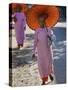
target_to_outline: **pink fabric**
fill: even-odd
[[[16,38],[17,42],[20,46],[22,44],[23,46],[24,40],[24,33],[25,29],[23,28],[26,28],[26,18],[24,14],[25,13],[20,12],[16,12],[12,17],[14,17],[15,16],[17,20],[16,24],[15,22],[15,26]]]
[[[48,33],[46,29],[47,28],[40,28],[35,31],[35,35],[34,48],[34,53],[36,48],[37,48],[38,56],[37,58],[38,64],[40,75],[42,77],[46,77],[53,72],[52,67],[53,62],[52,61],[52,53],[53,55],[52,50],[52,46],[49,46],[48,43],[48,39],[47,35],[51,36],[49,35],[51,35],[51,30],[48,29]]]

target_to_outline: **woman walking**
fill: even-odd
[[[13,16],[15,22],[15,26],[16,38],[17,43],[18,47],[18,48],[22,48],[24,43],[24,34],[26,27],[26,18],[24,14],[24,12],[21,12],[22,8],[22,7],[18,5],[16,9],[16,11]]]
[[[48,76],[50,76],[50,78],[53,82],[53,75],[52,77],[53,69],[52,65],[53,67],[53,63],[52,58],[53,60],[52,56],[53,52],[52,54],[52,42],[51,37],[53,33],[51,33],[51,29],[49,29],[45,26],[44,22],[44,18],[41,18],[39,19],[40,25],[41,28],[39,28],[36,30],[35,31],[35,38],[34,45],[34,49],[33,53],[34,51],[33,57],[35,54],[36,47],[37,49],[38,56],[37,57],[39,72],[42,80],[42,85],[44,85],[48,83]]]

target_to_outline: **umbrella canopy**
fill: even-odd
[[[15,12],[17,8],[17,6],[21,6],[22,10],[22,12],[26,13],[28,9],[27,5],[25,4],[17,3],[13,3],[10,5],[12,8],[12,12]]]
[[[39,20],[39,16],[45,16],[46,18],[45,17],[45,22],[46,26],[51,28],[52,27],[56,24],[59,18],[59,11],[57,7],[55,6],[41,5],[35,5],[31,7],[27,15],[27,23],[30,28],[34,30],[37,30],[35,29],[40,28]]]

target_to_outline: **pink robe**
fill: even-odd
[[[53,64],[52,59],[52,46],[49,46],[48,41],[47,35],[51,36],[49,35],[51,35],[51,30],[47,30],[49,31],[47,33],[46,28],[40,28],[35,31],[35,35],[34,48],[34,53],[36,48],[37,48],[37,52],[38,54],[37,58],[39,70],[41,78],[46,77],[50,74],[53,73],[52,64]]]
[[[25,13],[19,12],[17,12],[13,15],[15,16],[17,20],[15,24],[16,39],[17,43],[17,44],[22,45],[23,45],[24,41],[24,33],[25,29],[24,29],[26,26],[26,18],[24,14]]]

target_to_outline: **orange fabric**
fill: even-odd
[[[45,81],[43,82],[48,81],[48,77],[43,77],[42,80]]]
[[[22,12],[27,13],[28,9],[27,5],[25,4],[20,4],[22,7]]]
[[[12,5],[12,9],[15,9],[17,4],[15,3],[10,4]]]
[[[36,5],[32,6],[32,7],[29,11],[27,17],[27,23],[30,28],[35,30],[40,27],[38,19],[38,16],[47,15],[48,16],[45,20],[45,22],[48,27],[52,27],[56,24],[59,17],[59,11],[57,7],[55,6],[41,5]]]
[[[22,12],[26,13],[28,9],[27,5],[25,4],[23,4],[19,3],[21,4],[17,3],[13,3],[11,4],[12,6],[12,10],[14,11],[16,9],[17,5],[21,5],[22,9]]]

